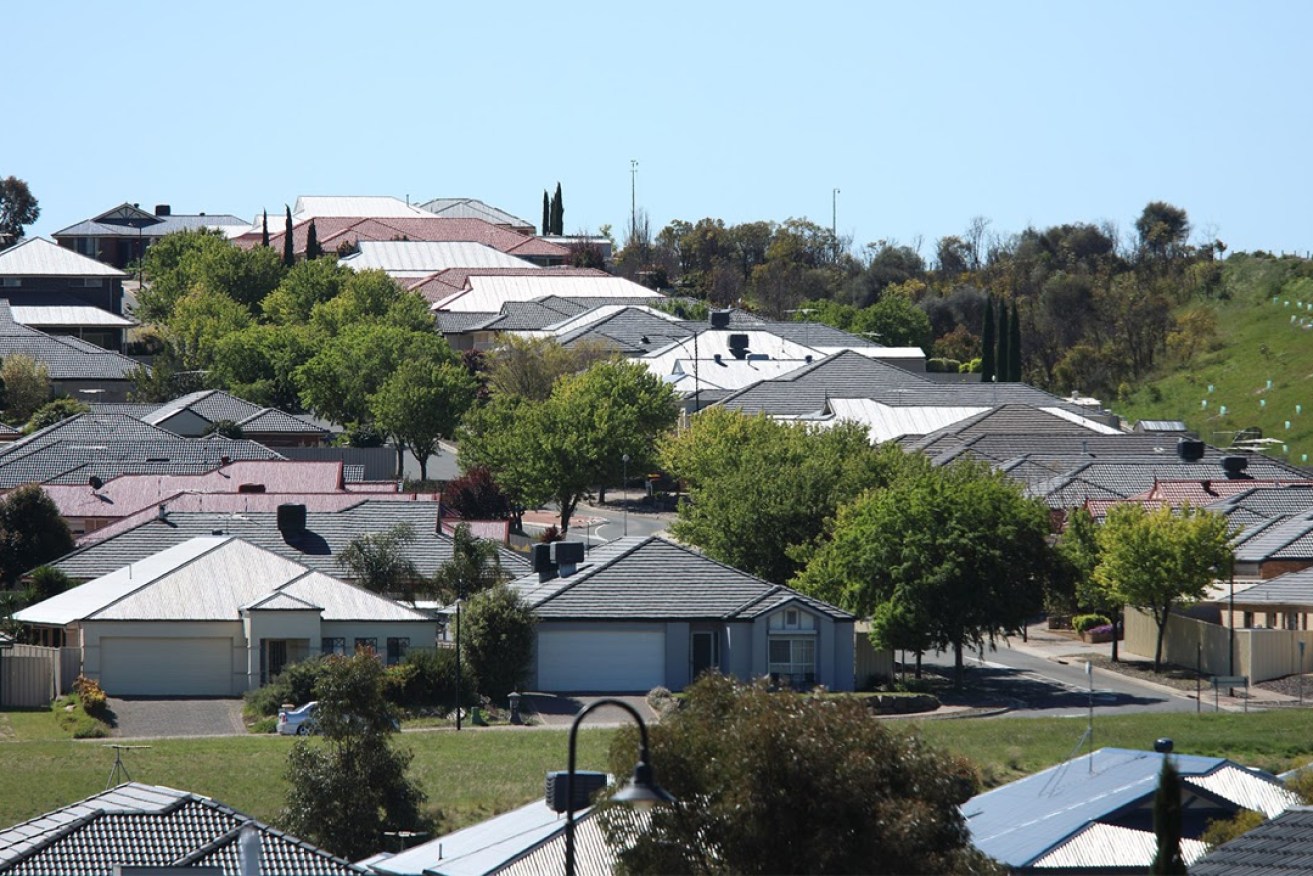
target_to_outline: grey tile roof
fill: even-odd
[[[1225,479],[1225,473],[1217,463],[1222,455],[1216,452],[1195,463],[1183,463],[1173,455],[1135,455],[1102,457],[1078,463],[1065,473],[1049,481],[1033,484],[1027,488],[1027,494],[1049,498],[1050,507],[1072,507],[1083,503],[1078,488],[1073,487],[1072,482],[1088,485],[1090,491],[1086,498],[1098,499],[1115,498],[1128,498],[1151,488],[1158,480],[1197,480],[1210,477]],[[1246,472],[1246,479],[1276,480],[1300,477],[1298,470],[1282,462],[1262,457],[1252,457]],[[1054,504],[1060,494],[1062,504]]]
[[[363,493],[360,502],[340,511],[307,511],[306,532],[285,538],[277,527],[277,513],[267,512],[224,513],[170,512],[165,520],[155,516],[130,529],[70,553],[53,564],[77,580],[94,579],[197,536],[231,535],[330,576],[344,578],[345,572],[336,559],[341,550],[356,536],[387,531],[397,524],[409,524],[417,537],[405,548],[405,556],[427,577],[452,557],[452,537],[437,532],[437,504],[386,500],[372,501]],[[504,547],[499,553],[503,568],[511,575],[521,575],[530,567],[526,559]]]
[[[577,343],[600,342],[629,354],[639,354],[662,348],[674,341],[689,337],[691,333],[679,323],[669,321],[637,308],[627,307],[590,324],[557,337],[558,342],[567,347]]]
[[[468,312],[456,312],[442,311],[434,314],[438,332],[445,334],[454,334],[481,329],[487,324],[499,320],[501,315],[496,313]]]
[[[1246,606],[1290,606],[1313,607],[1313,567],[1275,577],[1238,591],[1235,595],[1235,604]]]
[[[1291,876],[1313,872],[1313,807],[1298,806],[1293,807],[1236,838],[1215,848],[1190,867],[1191,876]]]
[[[793,599],[835,619],[852,619],[851,615],[835,607],[782,586],[775,585],[707,557],[691,549],[654,536],[619,538],[590,552],[574,574],[542,582],[532,572],[511,583],[543,620],[586,619],[592,620],[725,619],[749,619]]]
[[[1212,510],[1217,510],[1232,516],[1240,512],[1248,512],[1265,518],[1287,515],[1301,514],[1313,510],[1313,486],[1301,484],[1293,484],[1274,489],[1257,489],[1218,500],[1209,506]]]
[[[128,783],[0,832],[0,870],[16,876],[109,876],[118,867],[217,867],[230,876],[240,874],[239,841],[244,827],[256,829],[260,840],[260,872],[269,876],[333,876],[368,872],[294,837],[277,830],[212,799],[164,787]]]
[[[50,335],[15,322],[8,301],[0,299],[0,359],[19,354],[25,355],[46,366],[52,381],[86,380],[91,381],[126,380],[129,373],[140,364],[127,357],[71,336]]]
[[[174,232],[207,228],[234,227],[250,227],[250,221],[230,214],[174,214],[169,216],[153,217],[156,221],[142,225],[140,229],[134,224],[122,224],[107,222],[98,222],[93,219],[85,220],[52,233],[56,239],[68,237],[135,237],[139,234],[145,238],[155,239]],[[271,231],[275,229],[271,220]]]

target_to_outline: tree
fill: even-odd
[[[316,227],[313,217],[308,224],[307,237],[305,255],[305,260],[312,260],[317,259],[323,255],[323,249],[318,240]]]
[[[148,249],[143,259],[143,271],[148,285],[139,294],[135,314],[145,321],[167,322],[177,302],[187,294],[199,291],[223,294],[252,311],[281,282],[284,272],[275,253],[267,247],[256,247],[245,251],[216,233],[204,230],[176,232],[165,236]]]
[[[354,274],[350,269],[341,267],[331,258],[300,261],[286,272],[278,286],[263,299],[260,305],[263,314],[269,321],[283,325],[303,325],[310,322],[313,310],[319,303],[330,301],[340,294]]]
[[[283,245],[282,264],[284,268],[290,268],[295,264],[293,224],[289,206],[285,206],[286,213]]]
[[[981,344],[982,349],[981,362],[981,382],[993,382],[997,379],[996,350],[996,344],[995,333],[996,329],[992,295],[986,298],[982,325]]]
[[[867,308],[859,311],[854,316],[850,330],[856,334],[873,335],[885,346],[908,346],[929,350],[933,340],[931,323],[926,313],[906,297],[890,293],[883,296],[879,301]]]
[[[59,558],[73,550],[74,544],[69,528],[54,503],[38,485],[28,484],[11,491],[0,500],[0,579],[11,584],[24,573],[38,566]]]
[[[270,246],[270,240],[268,226],[267,210],[264,210],[262,214],[261,233],[261,246],[267,248]]]
[[[654,778],[677,799],[673,804],[652,808],[645,830],[632,830],[633,820],[617,808],[603,808],[603,827],[625,873],[860,873],[889,874],[996,872],[973,847],[959,805],[969,799],[979,783],[969,763],[931,748],[918,736],[893,729],[876,719],[857,701],[769,691],[761,684],[750,686],[708,673],[690,687],[680,708],[649,730]],[[610,750],[610,770],[618,776],[632,772],[637,741],[635,727],[626,727],[617,733]]]
[[[369,533],[355,537],[342,549],[337,558],[338,564],[361,586],[376,593],[397,595],[413,604],[416,594],[422,583],[422,576],[407,555],[409,547],[417,539],[413,527],[401,522],[382,532]]]
[[[1012,305],[1008,329],[1009,337],[1009,377],[1012,382],[1020,382],[1022,378],[1022,365],[1021,334],[1018,305],[1015,300]]]
[[[25,423],[34,412],[50,399],[51,385],[47,366],[24,354],[13,354],[4,358],[0,368],[0,378],[5,388],[6,416],[12,423]]]
[[[490,471],[485,467],[475,466],[447,483],[442,492],[441,500],[445,508],[466,519],[475,520],[504,519],[511,516],[512,510],[510,500],[494,480]]]
[[[1006,300],[1001,300],[998,311],[997,350],[995,361],[996,377],[997,382],[1012,382],[1013,378],[1010,368],[1011,362],[1010,343],[1011,339],[1008,324],[1008,304]]]
[[[1186,211],[1162,201],[1154,201],[1146,205],[1135,224],[1139,239],[1141,251],[1156,259],[1169,258],[1179,254],[1188,239],[1190,227]]]
[[[178,300],[164,325],[165,341],[176,354],[180,366],[185,370],[208,371],[212,365],[217,346],[222,339],[250,327],[254,320],[249,310],[223,292],[198,287]]]
[[[551,211],[548,193],[544,188],[543,195],[541,233],[545,236],[551,234]]]
[[[466,523],[459,523],[453,535],[452,556],[437,569],[431,582],[435,595],[442,601],[453,602],[490,589],[507,580],[507,575],[501,565],[498,547],[495,542],[475,537]]]
[[[287,761],[288,796],[282,820],[288,831],[348,860],[358,860],[384,847],[384,831],[423,830],[427,825],[420,809],[426,798],[419,785],[406,775],[412,755],[392,747],[393,713],[384,695],[384,668],[374,654],[361,651],[352,657],[329,655],[315,684],[317,737],[302,737],[293,746]]]
[[[1220,514],[1187,506],[1176,511],[1167,506],[1151,511],[1138,504],[1121,504],[1111,508],[1098,535],[1100,558],[1094,576],[1099,585],[1109,591],[1109,598],[1150,612],[1157,626],[1154,671],[1160,670],[1166,625],[1175,607],[1204,598],[1209,585],[1232,560],[1231,535],[1227,518]]]
[[[1187,868],[1181,853],[1182,822],[1181,785],[1179,775],[1173,764],[1170,756],[1164,756],[1153,808],[1153,821],[1156,840],[1156,854],[1150,866],[1150,874],[1187,874]]]
[[[0,249],[17,242],[24,237],[24,226],[34,223],[40,215],[40,211],[37,199],[33,196],[26,182],[11,175],[0,181]]]
[[[301,325],[254,324],[217,338],[211,350],[209,379],[211,383],[255,404],[276,408],[294,413],[304,410],[294,372],[313,356],[317,340],[308,329]],[[157,359],[156,369],[161,368]]]
[[[563,234],[563,217],[564,211],[561,184],[558,181],[551,203],[550,217],[551,227],[551,233],[558,236]]]
[[[1123,606],[1114,592],[1098,583],[1095,574],[1100,558],[1098,528],[1089,512],[1081,507],[1068,514],[1065,530],[1056,546],[1057,554],[1073,587],[1073,596],[1077,606],[1106,616],[1112,620],[1116,632],[1121,628]],[[1117,662],[1119,655],[1119,636],[1115,633],[1112,642],[1112,661]]]
[[[527,677],[533,654],[536,616],[516,592],[503,584],[497,584],[469,598],[464,614],[464,646],[480,692],[495,702],[504,702],[508,694],[519,689]]]
[[[25,431],[34,432],[46,427],[52,425],[77,414],[90,411],[90,406],[76,399],[65,396],[50,401],[35,411],[28,422]]]
[[[501,338],[498,345],[489,355],[489,384],[500,393],[519,396],[530,400],[541,401],[548,398],[557,380],[564,375],[583,371],[596,362],[611,358],[615,353],[598,343],[587,342],[565,348],[554,337],[526,337],[509,333]]]
[[[895,598],[909,609],[913,617],[928,620],[927,636],[936,647],[953,649],[958,683],[962,674],[964,649],[992,644],[998,636],[1018,632],[1028,618],[1042,608],[1044,587],[1052,567],[1048,542],[1048,510],[1041,500],[1024,498],[1018,485],[982,463],[964,460],[936,468],[925,465],[910,467],[886,489],[868,491],[840,509],[828,530],[829,540],[821,544],[793,583],[799,590],[832,602],[861,617],[871,617],[881,604]]]
[[[439,439],[451,437],[469,407],[473,404],[477,390],[477,381],[455,362],[442,362],[408,359],[402,363],[368,399],[369,410],[377,426],[394,437],[399,445],[410,451],[420,466],[420,480],[427,480],[427,461],[437,450]]]
[[[662,466],[686,485],[690,501],[681,504],[671,531],[679,539],[699,547],[711,557],[775,583],[785,584],[806,562],[801,554],[822,536],[826,519],[833,516],[839,506],[867,490],[888,484],[900,466],[915,461],[896,447],[872,448],[865,428],[847,422],[828,430],[715,407],[698,414],[687,429],[663,438],[658,456]]]

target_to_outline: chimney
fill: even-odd
[[[229,465],[232,461],[230,456],[222,455],[220,458],[220,466],[223,467]]]
[[[283,534],[285,540],[298,537],[306,531],[306,506],[302,504],[280,504],[277,508],[276,517],[278,530]]]
[[[531,555],[533,570],[538,574],[540,582],[545,582],[556,577],[557,571],[555,564],[551,561],[551,544],[545,543],[532,544]]]
[[[158,217],[167,217],[171,215],[171,207],[167,204],[157,204],[154,209],[154,215]]]
[[[737,359],[746,359],[748,354],[749,339],[747,334],[737,333],[729,335],[728,344],[731,354]]]
[[[549,546],[551,550],[551,560],[556,566],[561,577],[568,577],[576,572],[578,565],[585,560],[585,545],[581,542],[554,542]]]
[[[159,503],[157,510],[157,519],[161,521],[166,521],[168,518],[168,510],[167,503]]]
[[[713,329],[724,329],[728,328],[730,320],[730,310],[714,310],[710,312],[710,327]]]

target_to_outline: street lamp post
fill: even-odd
[[[622,465],[623,463],[621,488],[622,504],[623,526],[623,535],[627,537],[627,465],[630,459],[630,455],[626,453],[622,455]]]
[[[576,752],[577,732],[582,721],[587,715],[601,706],[610,705],[618,707],[627,712],[638,725],[640,733],[639,759],[629,783],[612,797],[614,801],[624,803],[636,808],[649,808],[655,805],[674,802],[675,798],[655,783],[650,760],[647,726],[635,708],[624,701],[612,698],[603,698],[594,701],[580,710],[571,725],[568,742],[568,768],[566,792],[566,855],[565,870],[566,876],[575,876],[575,839],[574,822],[575,800]]]
[[[1229,667],[1228,671],[1231,676],[1235,676],[1235,626],[1234,587],[1234,554],[1232,553],[1229,565],[1229,582],[1230,586],[1229,603]]]
[[[456,730],[460,731],[462,726],[461,705],[462,692],[461,675],[461,658],[460,635],[461,606],[463,591],[463,587],[458,585],[455,619],[456,669],[455,689],[456,693],[455,711],[456,719]]]

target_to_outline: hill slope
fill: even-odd
[[[1217,316],[1217,334],[1209,349],[1195,354],[1189,362],[1177,361],[1161,368],[1131,392],[1111,405],[1130,424],[1142,419],[1181,419],[1208,443],[1226,448],[1238,431],[1257,427],[1264,437],[1280,441],[1269,445],[1268,454],[1304,467],[1313,455],[1313,262],[1301,258],[1238,254],[1225,261],[1221,299],[1204,304]]]

